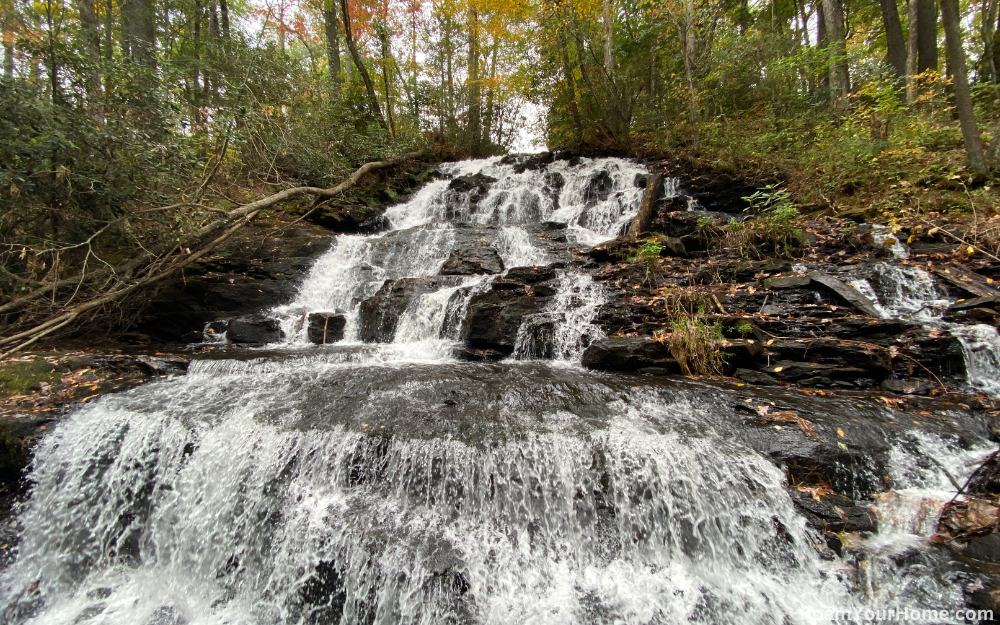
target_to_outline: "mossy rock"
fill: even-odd
[[[32,449],[39,438],[45,431],[46,424],[52,423],[53,419],[46,417],[10,417],[0,419],[0,486],[16,484],[21,480],[24,471],[30,462]]]
[[[37,390],[42,383],[53,383],[59,380],[60,376],[57,366],[40,359],[30,361],[19,361],[0,366],[0,398],[16,395],[28,394]]]

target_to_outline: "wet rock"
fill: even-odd
[[[491,285],[491,289],[494,291],[513,291],[526,292],[525,285],[519,282],[501,279],[497,279]]]
[[[457,249],[453,251],[439,273],[443,275],[459,275],[492,274],[500,273],[504,268],[503,262],[496,250],[491,247],[481,247],[468,249]]]
[[[671,354],[667,345],[647,337],[618,338],[612,337],[595,341],[583,352],[581,363],[585,368],[609,371],[638,371],[645,368],[656,367],[670,373],[680,373],[680,367]]]
[[[0,486],[12,488],[16,487],[31,458],[31,453],[34,446],[45,432],[45,427],[55,421],[49,417],[13,417],[0,420]]]
[[[484,191],[488,189],[487,188],[498,180],[482,173],[476,173],[476,174],[460,176],[452,179],[449,185],[449,189],[463,193],[475,190]]]
[[[252,318],[248,319],[230,319],[226,335],[227,340],[232,343],[253,344],[265,344],[280,341],[284,336],[277,319],[266,318]]]
[[[822,495],[814,498],[810,493],[794,490],[790,492],[794,504],[804,515],[809,525],[822,531],[837,532],[877,532],[877,519],[874,513],[866,507],[857,505],[853,500],[836,494]]]
[[[734,377],[747,383],[762,386],[773,386],[778,385],[778,380],[764,372],[748,369],[739,368],[734,372]]]
[[[358,310],[359,337],[363,342],[382,343],[393,342],[399,320],[406,310],[422,296],[444,288],[456,286],[462,282],[459,276],[433,276],[420,278],[404,278],[396,280],[387,280],[375,294],[361,303]]]
[[[607,200],[613,189],[613,180],[607,171],[600,171],[592,176],[588,182],[585,194],[585,200],[589,203],[601,202]]]
[[[493,290],[473,296],[469,303],[466,316],[460,335],[470,348],[492,350],[506,354],[512,353],[516,344],[517,335],[523,319],[527,315],[539,312],[543,306],[544,300],[527,294],[523,284],[503,281],[501,289],[497,289],[495,281]]]
[[[134,326],[136,335],[153,341],[190,343],[202,341],[206,323],[258,314],[275,306],[289,302],[294,296],[302,276],[316,257],[329,249],[333,234],[323,228],[308,225],[286,232],[280,236],[269,236],[252,223],[242,230],[214,255],[185,268],[183,272],[136,298],[147,303]]]
[[[514,172],[519,174],[529,170],[539,170],[556,160],[556,155],[551,152],[542,152],[537,154],[513,154],[504,156],[500,162],[501,164],[512,165]]]
[[[493,362],[501,360],[509,354],[500,351],[489,349],[476,349],[468,347],[457,347],[452,352],[453,356],[457,359],[470,362]]]
[[[972,557],[989,562],[1000,563],[1000,534],[995,533],[991,533],[984,536],[974,536],[970,538],[966,546],[966,552]]]
[[[152,376],[185,375],[189,365],[189,360],[176,356],[157,356],[138,356],[134,357],[134,362],[143,375]]]
[[[815,272],[809,275],[814,282],[830,290],[845,301],[866,314],[876,317],[882,316],[871,301],[856,289],[835,277],[823,273]]]
[[[315,344],[326,344],[338,342],[344,338],[344,332],[347,320],[345,314],[341,312],[317,312],[309,314],[307,322],[307,334],[309,341]]]
[[[935,388],[935,385],[923,380],[910,380],[912,379],[902,380],[895,379],[882,381],[881,389],[887,391],[899,394],[910,395],[925,395]]]
[[[811,278],[807,276],[786,276],[782,277],[776,277],[765,279],[763,283],[764,288],[774,290],[796,288],[803,288],[808,287],[811,283]]]
[[[506,281],[527,285],[531,285],[556,279],[556,272],[554,266],[548,265],[546,266],[529,266],[515,267],[508,270],[504,277]]]

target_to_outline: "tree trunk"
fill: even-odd
[[[337,14],[337,5],[335,0],[325,0],[323,13],[327,48],[328,68],[334,95],[339,98],[342,86],[340,48],[340,29]]]
[[[468,102],[469,118],[467,131],[469,147],[471,156],[478,158],[481,154],[481,89],[479,71],[479,34],[478,11],[472,6],[469,10],[469,42],[468,65]]]
[[[93,65],[85,68],[88,96],[95,99],[102,91],[100,72],[98,68],[98,64],[101,58],[101,33],[93,0],[76,0],[80,23],[80,33],[83,45],[82,50],[85,56]]]
[[[114,13],[113,8],[114,4],[114,0],[106,0],[104,10],[104,34],[105,38],[104,47],[104,57],[107,62],[111,62],[113,58],[114,36],[113,32],[114,22]]]
[[[382,73],[386,114],[390,132],[394,137],[396,134],[393,104],[389,72],[390,58],[390,46],[388,30],[386,23],[383,19],[376,27],[381,45],[381,57]]]
[[[817,16],[817,48],[824,48],[828,46],[829,40],[827,34],[826,18],[822,0],[815,0],[814,4]],[[830,74],[828,70],[821,76],[821,84],[824,88],[829,89],[830,83]]]
[[[686,80],[689,92],[689,115],[694,135],[694,143],[697,150],[699,142],[699,106],[694,81],[695,47],[696,43],[695,28],[694,0],[685,0],[684,9],[684,23],[683,56]]]
[[[192,22],[194,50],[193,55],[194,60],[191,79],[194,107],[194,116],[195,124],[200,125],[201,123],[200,101],[201,91],[200,81],[201,69],[201,30],[204,8],[201,0],[195,0],[195,8]]]
[[[847,63],[843,5],[841,0],[823,0],[823,4],[828,42],[831,103],[831,107],[835,110],[844,111],[850,106],[847,97],[849,90],[849,75]]]
[[[123,30],[127,35],[129,55],[132,59],[150,68],[156,68],[156,33],[155,14],[153,0],[127,0],[122,4],[123,22]]]
[[[953,82],[956,106],[959,116],[960,125],[971,168],[975,171],[984,174],[986,173],[986,164],[981,139],[974,115],[966,69],[965,54],[962,40],[958,0],[941,0],[942,17],[945,33],[947,56],[953,75]]]
[[[494,39],[491,55],[489,74],[490,80],[487,88],[486,103],[486,112],[483,127],[483,141],[488,149],[491,144],[491,140],[493,125],[495,94],[495,85],[498,42]]]
[[[12,31],[8,29],[9,27],[5,26],[2,33],[3,49],[4,53],[3,66],[3,73],[5,78],[9,79],[13,79],[14,75],[14,44],[13,46],[14,35]]]
[[[567,85],[567,91],[568,103],[573,121],[576,145],[579,149],[583,144],[583,129],[582,122],[577,102],[577,96],[574,76],[572,67],[569,56],[568,43],[564,28],[560,27],[559,31],[563,65],[564,78]]]
[[[906,95],[908,104],[912,104],[916,98],[916,91],[915,76],[917,72],[918,38],[919,27],[918,14],[918,0],[908,0],[908,49],[906,69],[907,77],[907,90]]]
[[[887,59],[897,78],[903,78],[906,74],[906,65],[907,53],[897,7],[896,0],[880,0],[880,5],[886,37],[887,49]]]
[[[935,5],[935,0],[916,0],[917,4],[918,40],[917,70],[918,74],[930,69],[936,71],[938,67],[937,28],[937,11]]]
[[[995,85],[998,83],[997,68],[994,49],[996,33],[996,25],[998,4],[997,0],[982,0],[980,32],[984,47],[982,56],[980,60],[980,72],[988,77],[989,82]]]
[[[609,77],[613,77],[616,66],[614,53],[613,8],[613,0],[603,0],[603,12],[602,16],[603,30],[604,62],[607,73]]]
[[[227,0],[219,0],[219,19],[223,38],[228,39],[230,38],[230,20],[229,9]]]
[[[347,0],[340,0],[341,15],[343,22],[345,36],[345,40],[355,67],[361,75],[368,95],[369,107],[373,115],[382,127],[384,129],[389,130],[381,111],[370,76],[358,52],[352,36],[349,7]]]

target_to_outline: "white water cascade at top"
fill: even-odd
[[[546,228],[563,228],[563,255],[568,246],[588,247],[621,234],[638,212],[646,168],[630,161],[614,158],[557,160],[543,166],[525,167],[516,159],[495,158],[443,164],[439,169],[444,178],[428,184],[407,201],[386,210],[389,231],[373,235],[341,235],[310,270],[293,302],[271,311],[280,321],[288,343],[306,343],[304,320],[310,312],[344,312],[348,320],[344,343],[359,342],[358,309],[361,302],[373,296],[387,280],[438,275],[450,255],[475,237],[473,245],[492,247],[506,268],[541,265],[567,259],[541,244],[539,233]],[[486,275],[456,276],[434,292],[424,293],[402,313],[392,343],[409,346],[423,354],[447,355],[470,297],[488,285]],[[581,333],[597,336],[596,329],[587,327],[601,301],[599,285],[588,286],[581,291],[579,283],[590,279],[567,269],[559,282],[569,291],[557,295],[553,315],[570,323],[557,329],[559,358],[579,357]],[[665,188],[668,195],[678,193],[673,179]],[[587,301],[579,303],[581,293]]]

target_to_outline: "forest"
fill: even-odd
[[[26,293],[34,303],[51,290],[48,310],[15,314],[16,325],[50,317],[89,295],[112,292],[171,255],[194,250],[226,228],[240,206],[292,187],[331,188],[362,164],[431,149],[437,159],[499,155],[533,138],[548,149],[593,154],[672,158],[694,169],[732,174],[752,182],[782,185],[799,208],[899,219],[908,211],[992,211],[996,203],[989,183],[1000,164],[999,2],[826,0],[818,1],[646,0],[317,0],[244,2],[240,0],[2,0],[3,72],[0,93],[0,293],[2,314]],[[309,208],[300,197],[279,207],[300,214]]]

